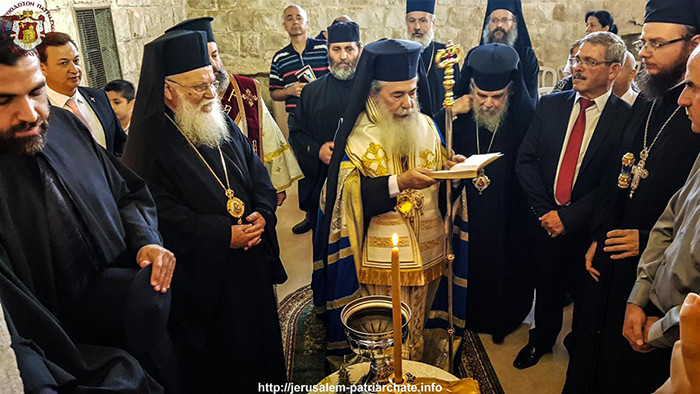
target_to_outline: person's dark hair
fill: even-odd
[[[107,83],[103,89],[106,92],[114,91],[120,94],[129,102],[133,100],[135,96],[135,91],[134,86],[131,82],[124,80],[118,79]]]
[[[614,20],[612,16],[608,11],[602,10],[597,10],[595,11],[588,11],[585,15],[584,22],[587,22],[589,17],[592,16],[596,17],[600,23],[602,27],[608,26],[611,33],[616,34],[618,33],[618,27],[614,24]]]
[[[696,27],[688,25],[683,25],[683,26],[686,31],[686,37],[689,39],[698,34],[698,30]]]
[[[51,32],[43,39],[41,43],[37,48],[39,55],[40,61],[44,64],[47,60],[46,47],[55,47],[62,46],[68,43],[72,43],[77,49],[77,45],[69,35],[65,33],[59,32]]]

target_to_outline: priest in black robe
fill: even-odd
[[[427,81],[431,96],[429,113],[436,114],[442,109],[445,92],[443,84],[444,78],[444,69],[437,67],[435,57],[438,51],[445,48],[445,44],[434,41],[435,27],[435,0],[407,0],[406,7],[407,38],[422,45],[421,58],[427,77]],[[455,83],[460,79],[459,65],[454,65],[455,73],[454,72]]]
[[[191,392],[256,392],[260,383],[279,383],[286,382],[280,328],[273,285],[285,282],[286,274],[280,260],[275,228],[276,191],[263,164],[242,132],[222,111],[216,93],[217,84],[209,59],[205,34],[200,31],[170,31],[145,46],[137,98],[130,136],[122,161],[146,179],[156,202],[161,231],[165,244],[177,254],[178,268],[173,279],[173,302],[169,326],[183,369],[187,389]]]
[[[333,151],[335,134],[342,123],[344,113],[348,105],[355,72],[362,50],[359,27],[355,22],[336,22],[327,28],[328,38],[329,73],[307,85],[303,90],[296,108],[296,116],[292,117],[289,140],[305,177],[298,182],[300,209],[306,212],[310,228],[315,229],[319,205],[320,192],[326,179],[331,155]]]
[[[166,293],[174,265],[172,254],[160,246],[154,203],[144,182],[96,144],[87,128],[73,115],[62,109],[49,106],[45,90],[45,82],[36,53],[27,53],[7,42],[0,42],[0,94],[4,108],[0,114],[0,217],[0,297],[20,337],[34,342],[35,353],[20,363],[26,392],[42,389],[87,391],[101,389],[107,392],[149,392],[162,390],[133,358],[123,351],[103,345],[124,347],[141,359],[157,363],[154,373],[176,372],[170,368],[160,369],[169,362],[150,353],[168,340],[165,325],[170,293]],[[137,271],[139,266],[154,266],[152,275],[149,267]]]
[[[690,120],[677,102],[683,88],[681,83],[689,55],[699,41],[696,2],[683,0],[652,0],[647,2],[645,20],[639,45],[643,66],[638,78],[641,93],[635,102],[618,157],[603,181],[608,183],[606,209],[601,211],[593,235],[593,242],[586,257],[590,277],[585,294],[580,325],[575,328],[577,335],[567,373],[566,392],[652,392],[668,378],[671,349],[655,349],[648,353],[636,352],[622,335],[628,298],[635,282],[639,258],[647,243],[649,232],[675,192],[682,187],[700,150],[700,135],[692,133]],[[664,316],[650,305],[644,312],[649,316]],[[643,161],[642,151],[649,156]]]
[[[519,326],[532,307],[533,285],[526,227],[530,222],[527,202],[515,174],[515,163],[518,150],[535,111],[523,81],[518,55],[514,49],[504,44],[486,44],[473,49],[462,71],[470,85],[469,94],[461,97],[452,109],[459,113],[453,124],[453,148],[455,153],[467,156],[499,152],[504,156],[485,167],[483,177],[461,182],[466,193],[469,225],[468,268],[465,327],[473,331],[490,333],[496,343],[502,342],[505,336]],[[435,119],[444,125],[444,116]]]
[[[492,43],[501,43],[513,47],[519,55],[523,78],[530,98],[536,102],[539,96],[538,90],[539,64],[533,49],[522,11],[522,5],[520,0],[489,0],[487,6],[480,45]],[[466,78],[461,77],[456,86],[456,92],[459,96],[468,90],[469,82]]]

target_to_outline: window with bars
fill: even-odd
[[[115,79],[121,79],[122,75],[110,8],[75,9],[77,24],[80,36],[80,41],[83,58],[83,62],[88,79],[89,86],[95,88],[103,88],[106,83]]]

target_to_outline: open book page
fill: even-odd
[[[449,170],[437,171],[432,172],[429,176],[435,179],[464,179],[476,177],[479,170],[483,168],[487,165],[504,155],[496,151],[495,153],[472,155],[463,162],[457,164]]]

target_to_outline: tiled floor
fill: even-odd
[[[564,383],[566,369],[568,361],[568,355],[562,343],[565,333],[569,331],[572,307],[568,307],[565,311],[565,329],[560,336],[552,354],[545,355],[536,366],[525,370],[518,370],[512,366],[512,362],[518,352],[527,342],[529,326],[524,325],[505,339],[504,343],[499,345],[493,344],[489,335],[481,335],[482,341],[506,393],[533,393],[541,394],[560,393]],[[295,186],[288,190],[287,200],[277,211],[278,222],[277,229],[283,261],[289,277],[288,281],[277,288],[278,296],[280,300],[300,287],[310,283],[312,268],[312,255],[311,232],[301,235],[295,235],[290,231],[294,225],[303,219],[304,215],[298,208],[297,190]]]

